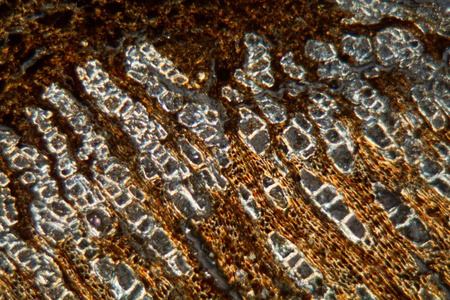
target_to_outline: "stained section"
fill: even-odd
[[[143,5],[133,2],[84,1],[54,5],[37,1],[0,4],[0,232],[0,299],[410,299],[450,299],[449,262],[450,136],[450,97],[448,7],[441,1],[327,1],[319,3],[300,1],[238,1],[223,2],[163,1]]]

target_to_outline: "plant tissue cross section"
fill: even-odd
[[[68,1],[57,5],[38,1],[0,4],[0,130],[0,299],[424,299],[450,299],[450,23],[450,6],[444,1],[305,1],[209,1],[177,1],[134,2]]]

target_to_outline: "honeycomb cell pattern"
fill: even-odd
[[[161,1],[138,9],[135,3],[84,1],[57,6],[42,5],[42,11],[26,3],[22,15],[9,9],[14,4],[0,4],[0,21],[6,31],[0,34],[0,241],[0,299],[416,299],[450,299],[450,31],[450,7],[443,1],[354,1],[332,0],[321,3],[297,4],[290,0],[257,8],[238,0],[235,4],[192,4],[188,1]],[[26,26],[48,28],[31,36],[49,37],[40,49],[30,50],[21,32]],[[78,47],[76,51],[53,51],[51,45],[58,42],[56,36]],[[73,40],[67,41],[65,26],[81,22],[82,34],[72,28]],[[11,54],[21,66],[2,64]],[[100,11],[108,17],[93,27],[89,20],[98,20]],[[270,9],[274,17],[260,13]],[[102,44],[104,30],[108,46]]]

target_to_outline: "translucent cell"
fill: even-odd
[[[331,214],[331,215],[333,218],[339,221],[340,221],[344,218],[349,214],[349,211],[344,203],[340,200],[335,202],[326,210]]]
[[[148,70],[147,65],[143,63],[138,60],[127,59],[127,75],[142,84],[146,84],[148,80]],[[137,51],[139,51],[134,47],[130,47],[128,51],[126,53],[127,58],[131,57],[139,59]]]
[[[129,299],[138,299],[142,298],[145,294],[145,290],[143,285],[140,282],[139,284],[135,284],[137,285],[130,291],[129,296],[128,294]]]
[[[311,143],[307,135],[303,134],[300,130],[294,127],[288,127],[286,131],[284,133],[284,137],[287,142],[288,146],[293,150],[291,151],[300,151],[306,149]]]
[[[301,179],[302,185],[312,193],[320,189],[323,184],[318,178],[309,172],[305,170],[302,170],[301,173]],[[325,197],[328,198],[330,197]]]
[[[147,217],[147,215],[141,206],[136,203],[135,203],[128,205],[125,209],[126,215],[127,213],[127,218],[131,223],[135,224],[139,224],[143,219]]]
[[[375,185],[375,193],[376,199],[383,207],[386,211],[390,211],[391,209],[400,205],[401,203],[401,196],[396,193],[384,188],[380,185]]]
[[[203,157],[200,151],[188,141],[185,139],[181,139],[178,144],[183,154],[186,156],[190,163],[196,166],[200,166],[204,161]]]
[[[359,221],[355,215],[353,215],[347,220],[345,224],[348,229],[359,239],[362,239],[366,233],[366,231],[364,227],[360,221]]]
[[[430,237],[428,232],[422,221],[417,218],[411,218],[413,219],[409,220],[407,224],[398,229],[400,233],[413,242],[418,244],[422,244],[425,243],[430,240]]]
[[[158,171],[159,171],[157,167],[153,161],[150,156],[145,155],[141,155],[138,159],[140,167],[140,168],[145,179],[151,181],[155,180],[159,178],[160,178]]]
[[[194,199],[191,193],[183,186],[179,186],[173,193],[171,197],[175,206],[183,215],[188,216],[201,213],[203,212],[203,208],[201,208],[197,202]]]
[[[332,129],[328,131],[327,131],[324,136],[326,140],[333,144],[337,144],[341,141],[340,140],[342,137],[337,130],[333,129]]]
[[[214,127],[206,125],[207,126],[201,126],[201,128],[199,128],[198,133],[199,137],[203,139],[206,142],[210,141],[212,139],[216,136],[218,132],[217,131]]]
[[[182,255],[178,253],[174,253],[176,254],[169,256],[166,261],[171,268],[174,273],[179,276],[192,274],[191,273],[191,269],[192,270],[191,266],[190,266]]]
[[[94,265],[95,265],[94,269],[97,274],[98,277],[102,279],[102,281],[108,281],[112,280],[114,276],[115,266],[111,259],[107,257],[104,257],[97,261]]]
[[[132,269],[124,263],[120,263],[115,270],[115,277],[116,277],[119,284],[124,290],[128,290],[132,287],[135,282],[135,278]]]
[[[242,136],[247,137],[252,135],[260,130],[265,128],[265,123],[258,117],[252,113],[248,114],[251,115],[241,120],[239,124],[239,130]]]
[[[334,46],[328,43],[323,42],[318,40],[311,39],[309,40],[308,40],[305,46],[305,52],[306,56],[313,60],[319,61],[321,62],[329,60],[336,58],[337,52]]]
[[[289,202],[289,201],[285,193],[280,185],[278,181],[274,181],[272,178],[264,176],[262,179],[262,182],[266,197],[270,200],[273,205],[277,206],[282,209],[286,208]]]
[[[293,52],[289,51],[290,52],[285,53],[280,60],[280,63],[282,67],[284,72],[289,75],[290,78],[297,80],[301,80],[305,79],[306,75],[305,69],[301,66],[297,65],[294,60],[294,56]]]
[[[342,41],[341,47],[343,52],[352,58],[357,65],[365,64],[371,62],[374,58],[373,53],[373,49],[371,41],[369,37],[361,35],[362,36],[358,36],[347,34],[343,36]]]
[[[442,165],[437,161],[429,158],[426,158],[421,161],[421,168],[420,170],[423,175],[428,179],[433,177],[439,174],[444,171],[444,169]]]
[[[256,203],[255,201],[250,201],[243,204],[243,206],[245,211],[254,219],[258,219],[260,216],[260,211],[259,207]]]
[[[136,232],[141,235],[143,236],[147,236],[151,234],[157,225],[157,222],[151,216],[147,216],[137,227]]]
[[[423,153],[423,148],[422,141],[414,138],[414,134],[410,131],[409,131],[405,133],[400,137],[400,146],[404,153],[405,158],[408,163],[414,165],[418,163]]]
[[[149,245],[160,255],[164,256],[167,255],[172,252],[175,248],[172,241],[170,239],[168,235],[161,229],[157,229],[153,234],[150,239]]]
[[[94,209],[89,211],[88,211],[86,215],[86,219],[91,226],[97,231],[100,233],[106,231],[109,226],[110,226],[111,222],[110,216],[109,216],[108,212],[103,209]]]
[[[366,136],[377,145],[382,148],[386,148],[392,144],[392,140],[390,139],[386,133],[386,131],[380,124],[376,123],[366,127],[368,128],[364,131],[366,132]]]
[[[282,258],[285,258],[295,251],[295,246],[282,236],[279,233],[275,233],[270,236],[270,240],[273,248],[276,253]]]
[[[17,151],[10,156],[8,160],[10,168],[15,171],[20,171],[24,169],[30,168],[32,163],[31,157],[30,157],[25,153],[21,151]]]
[[[182,107],[184,101],[181,95],[168,91],[169,92],[160,95],[157,99],[160,103],[161,104],[163,109],[168,112],[175,112],[179,111]]]
[[[73,175],[77,172],[78,168],[77,169],[76,163],[72,158],[68,156],[70,154],[62,152],[64,153],[61,153],[61,156],[57,157],[57,172],[58,176],[62,178],[66,178]]]
[[[268,132],[265,130],[261,131],[260,131],[251,138],[248,142],[254,152],[258,154],[264,154],[267,149],[270,145],[270,138]]]
[[[412,212],[411,208],[406,205],[401,203],[400,205],[395,208],[389,218],[393,223],[395,226],[405,223],[412,214]]]
[[[261,109],[261,110],[271,124],[279,124],[287,120],[287,116],[285,111],[285,107],[281,104],[277,103],[275,100],[270,97],[266,96],[264,96],[260,98],[256,98]]]
[[[47,147],[51,153],[59,154],[62,153],[67,147],[67,143],[66,136],[61,134],[56,131],[53,134],[46,136]]]
[[[430,184],[431,185],[440,193],[446,197],[449,197],[450,195],[450,176],[442,175],[444,176],[439,176],[439,177],[431,181]]]
[[[298,269],[299,272],[301,277],[304,279],[305,279],[311,276],[314,272],[314,271],[307,263],[303,262],[302,262]]]
[[[86,195],[89,189],[89,184],[85,177],[80,175],[75,175],[67,180],[66,183],[66,189],[69,199],[84,198]]]
[[[334,187],[333,187],[329,185],[325,185],[322,189],[321,191],[316,194],[315,199],[319,204],[324,205],[329,203],[333,201],[334,198],[338,195]]]
[[[353,154],[350,150],[348,146],[345,144],[340,144],[335,148],[330,151],[330,155],[337,167],[339,168],[345,172],[351,171],[354,160]]]
[[[9,183],[10,181],[6,174],[2,172],[0,172],[0,187],[6,187]]]
[[[377,56],[381,64],[385,66],[389,66],[395,64],[404,67],[411,63],[414,60],[418,59],[422,54],[424,49],[422,43],[408,30],[396,27],[392,27],[381,30],[377,34],[375,40],[375,47]]]
[[[441,159],[447,163],[449,166],[450,164],[450,146],[443,142],[440,142],[435,145],[434,146],[434,147],[436,150]]]
[[[243,95],[238,91],[237,90],[232,88],[229,86],[223,86],[221,90],[221,95],[228,101],[234,103],[241,103],[244,99]]]
[[[104,174],[112,180],[118,183],[118,184],[122,184],[124,185],[131,179],[130,177],[129,170],[121,164],[117,163],[111,163],[105,168],[104,173]]]

